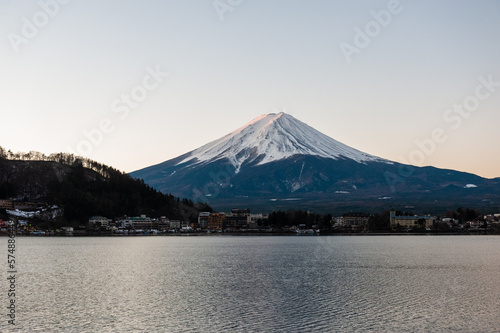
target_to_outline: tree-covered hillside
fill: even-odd
[[[181,200],[171,195],[162,193],[145,184],[142,180],[134,179],[128,175],[113,168],[91,160],[63,153],[46,156],[38,152],[22,153],[15,154],[0,147],[0,199],[13,199],[19,201],[42,202],[59,206],[64,211],[58,222],[74,225],[85,223],[90,216],[100,215],[112,218],[124,215],[133,216],[144,214],[153,217],[165,216],[171,219],[193,220],[197,217],[199,210],[212,210],[206,205],[185,199]]]

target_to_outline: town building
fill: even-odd
[[[332,226],[336,229],[340,229],[345,227],[344,222],[343,216],[338,216],[340,217],[336,217],[332,218]]]
[[[14,204],[12,200],[0,200],[0,209],[10,209],[10,210],[14,209]]]
[[[89,228],[93,228],[108,227],[112,222],[112,220],[105,217],[100,216],[97,216],[89,218],[88,224]]]
[[[61,230],[61,234],[65,236],[73,236],[74,228],[72,227],[62,227]]]
[[[47,206],[48,204],[44,202],[14,202],[14,209],[25,210],[31,209],[35,209],[40,207]]]
[[[250,217],[251,221],[249,224],[249,228],[254,229],[258,228],[259,226],[258,222],[260,221],[258,220],[263,220],[268,218],[268,215],[264,215],[261,213],[257,214],[250,214]]]
[[[45,206],[47,206],[47,202],[20,202],[11,200],[1,199],[0,202],[0,209],[11,209],[9,210],[17,209],[21,210],[34,209]]]
[[[360,228],[365,227],[368,223],[370,215],[365,213],[355,212],[349,212],[351,213],[347,213],[343,214],[343,221],[344,225],[353,228]]]
[[[213,213],[209,215],[207,223],[207,229],[212,230],[224,230],[226,221],[226,217],[225,213]]]
[[[192,230],[196,230],[200,229],[198,222],[190,222],[188,227],[192,229]]]
[[[115,219],[115,223],[116,227],[123,229],[131,228],[132,227],[131,220],[129,219],[125,216],[126,217],[117,218]]]
[[[138,229],[146,230],[157,229],[158,224],[157,221],[153,220],[145,215],[141,215],[140,217],[130,217],[131,223],[132,228],[137,230]]]
[[[130,228],[138,230],[145,230],[158,229],[158,224],[159,226],[158,220],[149,218],[145,215],[141,215],[140,217],[126,217],[122,219],[117,219],[116,224],[119,228]]]
[[[171,220],[170,223],[170,228],[173,229],[181,229],[182,225],[180,220]]]
[[[199,228],[206,229],[208,226],[208,219],[210,215],[210,212],[200,212],[198,218],[198,224]]]
[[[161,216],[158,220],[158,230],[168,230],[170,227],[170,220],[164,216]]]
[[[435,216],[426,215],[420,216],[415,215],[411,216],[396,216],[396,211],[390,211],[390,226],[392,227],[401,226],[409,229],[420,225],[426,228],[432,227],[436,218]]]
[[[369,214],[360,212],[351,212],[341,215],[343,216],[337,217],[332,219],[332,224],[334,228],[339,229],[349,228],[352,229],[361,229],[367,226],[370,216]]]
[[[487,225],[488,224],[482,221],[468,221],[467,224],[468,225],[470,230],[484,230]]]
[[[485,221],[490,222],[500,221],[500,214],[488,214],[490,215],[485,215],[484,218]]]
[[[230,215],[226,217],[226,228],[235,229],[240,229],[248,227],[248,226],[251,222],[251,217],[250,210],[248,209],[232,209]]]

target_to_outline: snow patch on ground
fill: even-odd
[[[9,215],[18,217],[23,218],[31,218],[40,214],[40,211],[21,211],[18,209],[14,210],[6,210]]]
[[[6,210],[7,214],[13,216],[20,218],[32,218],[38,216],[42,216],[42,214],[44,218],[54,219],[58,217],[60,215],[62,215],[62,211],[58,206],[54,205],[53,206],[41,208],[41,209],[30,211],[23,211],[18,209],[12,210]]]

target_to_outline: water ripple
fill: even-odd
[[[500,238],[496,237],[230,237],[80,238],[19,238],[19,291],[18,332],[378,332],[467,332],[472,331],[499,332],[500,319],[497,315],[500,304],[500,263],[497,258],[500,248]]]

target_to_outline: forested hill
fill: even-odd
[[[113,168],[94,161],[69,154],[58,153],[47,156],[37,152],[21,153],[15,154],[0,147],[0,199],[13,199],[17,201],[42,202],[59,206],[63,211],[57,222],[73,224],[85,223],[91,216],[100,215],[112,218],[124,215],[135,216],[146,214],[151,217],[165,216],[171,219],[195,220],[200,210],[212,210],[207,205],[177,198],[171,195],[162,193],[145,184],[142,180],[134,179],[128,175]]]

